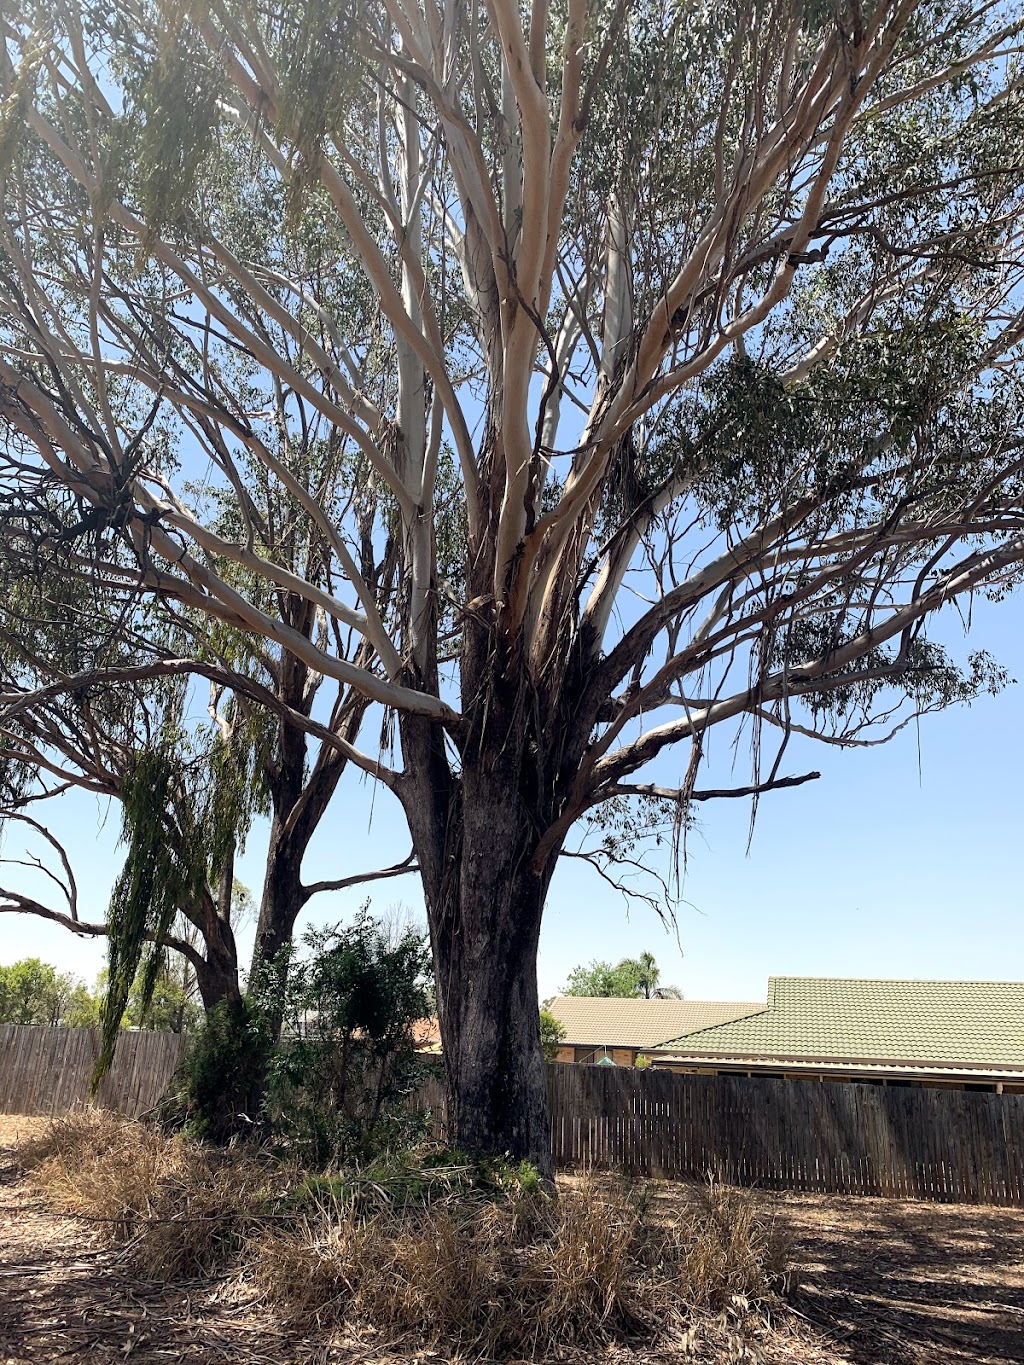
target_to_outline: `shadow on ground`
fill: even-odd
[[[879,1199],[784,1195],[780,1202],[780,1215],[796,1235],[795,1256],[801,1267],[794,1305],[856,1365],[922,1365],[943,1362],[1024,1362],[1024,1213],[1016,1210],[887,1202]]]

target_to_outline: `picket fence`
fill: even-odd
[[[1024,1205],[1024,1095],[725,1076],[687,1076],[665,1071],[557,1064],[548,1067],[552,1149],[556,1167],[612,1167],[648,1177],[702,1181],[714,1177],[727,1183],[770,1189],[881,1196],[929,1201]],[[435,1133],[443,1134],[443,1094],[439,1080],[422,1091],[418,1104],[433,1111]]]
[[[88,1100],[91,1077],[100,1050],[98,1030],[7,1024],[0,1026],[0,1113],[40,1115],[61,1114]],[[171,1032],[123,1032],[119,1037],[112,1066],[98,1088],[97,1104],[134,1117],[147,1111],[162,1097],[183,1053],[186,1039]]]

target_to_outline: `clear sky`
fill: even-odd
[[[573,966],[597,958],[614,960],[647,948],[656,954],[665,981],[680,986],[688,998],[762,1000],[769,974],[1024,979],[1024,597],[999,604],[976,603],[971,647],[988,647],[1019,682],[998,696],[921,720],[884,747],[846,752],[801,739],[791,743],[784,771],[822,770],[822,780],[764,797],[748,854],[749,801],[718,801],[699,808],[699,827],[691,836],[676,939],[649,908],[625,908],[620,897],[583,863],[563,863],[553,883],[541,945],[539,981],[542,998],[558,992]],[[368,787],[353,780],[328,813],[310,851],[305,877],[336,877],[404,858],[409,843],[392,798],[378,791],[370,821]],[[100,918],[119,862],[117,807],[98,809],[92,798],[80,794],[62,798],[58,824],[79,878],[82,918]],[[104,963],[103,946],[28,917],[3,915],[0,919],[0,963],[33,954],[90,980]],[[369,887],[375,908],[422,905],[415,876]],[[313,900],[303,923],[342,920],[364,899],[357,890]],[[258,892],[264,828],[255,829],[238,875]],[[8,885],[45,887],[35,873],[12,865],[4,869]],[[8,857],[21,856],[11,836],[4,850]],[[734,780],[745,781],[741,754]]]

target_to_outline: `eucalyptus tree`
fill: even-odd
[[[243,990],[235,934],[239,912],[234,862],[257,815],[269,817],[263,892],[259,906],[253,969],[290,942],[298,914],[316,892],[364,880],[360,875],[307,886],[301,876],[303,855],[346,765],[331,728],[309,720],[320,679],[289,659],[285,668],[223,632],[214,652],[206,638],[198,649],[195,624],[186,612],[165,610],[113,572],[119,553],[116,543],[69,546],[59,538],[60,508],[51,503],[43,516],[13,524],[0,556],[0,689],[5,707],[0,729],[0,826],[17,826],[37,848],[30,862],[58,892],[55,902],[10,885],[0,886],[0,912],[30,913],[81,934],[109,939],[107,1039],[111,1045],[145,949],[141,992],[151,990],[168,948],[192,965],[205,1007],[238,1000]],[[126,856],[106,916],[99,920],[82,919],[75,869],[50,817],[56,802],[73,788],[119,803]],[[338,697],[333,722],[343,732],[356,730],[366,706],[360,697]],[[301,630],[312,631],[316,618],[283,597],[274,605]],[[103,570],[84,571],[84,549],[108,556]],[[287,526],[286,505],[264,503],[264,525],[275,515]],[[408,863],[366,874],[368,879],[404,872]],[[310,763],[306,740],[321,735]],[[278,548],[290,530],[276,530]]]
[[[1024,562],[1020,454],[1022,110],[1019,17],[1003,5],[955,0],[736,0],[708,9],[669,0],[289,0],[27,3],[5,20],[0,378],[9,497],[30,522],[35,501],[59,488],[69,510],[57,539],[97,526],[131,555],[137,586],[276,658],[342,684],[385,717],[377,749],[335,736],[349,763],[398,796],[408,821],[429,915],[454,1141],[548,1160],[535,964],[541,918],[555,863],[578,822],[653,804],[682,832],[693,799],[783,787],[782,754],[794,733],[846,744],[871,742],[912,715],[1000,684],[999,668],[978,652],[962,668],[925,630],[939,609],[977,591],[1004,594]],[[314,564],[280,556],[257,525],[252,490],[268,483],[285,491],[319,546]],[[743,788],[697,789],[713,731],[749,735],[753,768]],[[353,497],[340,503],[293,458],[312,433],[359,467]],[[360,566],[360,546],[395,554],[394,591],[381,596]],[[311,633],[266,606],[274,593],[326,623]],[[214,492],[236,524],[212,516],[197,488]],[[669,749],[683,778],[663,779]]]

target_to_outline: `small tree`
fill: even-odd
[[[28,958],[0,968],[0,1023],[30,1024],[54,1026],[70,1023],[69,1015],[80,1017],[83,1012],[83,1000],[88,994],[84,984],[69,974],[57,972],[55,968],[37,958]]]
[[[411,1117],[405,1103],[421,1076],[422,1068],[412,1026],[430,1012],[431,960],[426,936],[410,926],[393,932],[372,917],[365,905],[351,925],[307,931],[301,942],[306,952],[292,961],[284,993],[283,1032],[270,1072],[266,1109],[273,1131],[302,1147],[304,1158],[320,1165],[331,1159],[360,1160],[407,1140],[417,1121]]]
[[[202,1006],[195,997],[194,983],[189,979],[188,964],[186,958],[178,961],[166,960],[159,969],[154,982],[147,992],[143,973],[138,973],[129,994],[124,1023],[127,1027],[177,1033],[194,1033],[201,1027],[204,1015]]]
[[[566,1030],[559,1020],[547,1009],[541,1008],[540,1013],[540,1029],[541,1043],[545,1061],[549,1063],[556,1061],[559,1048],[566,1036]]]

